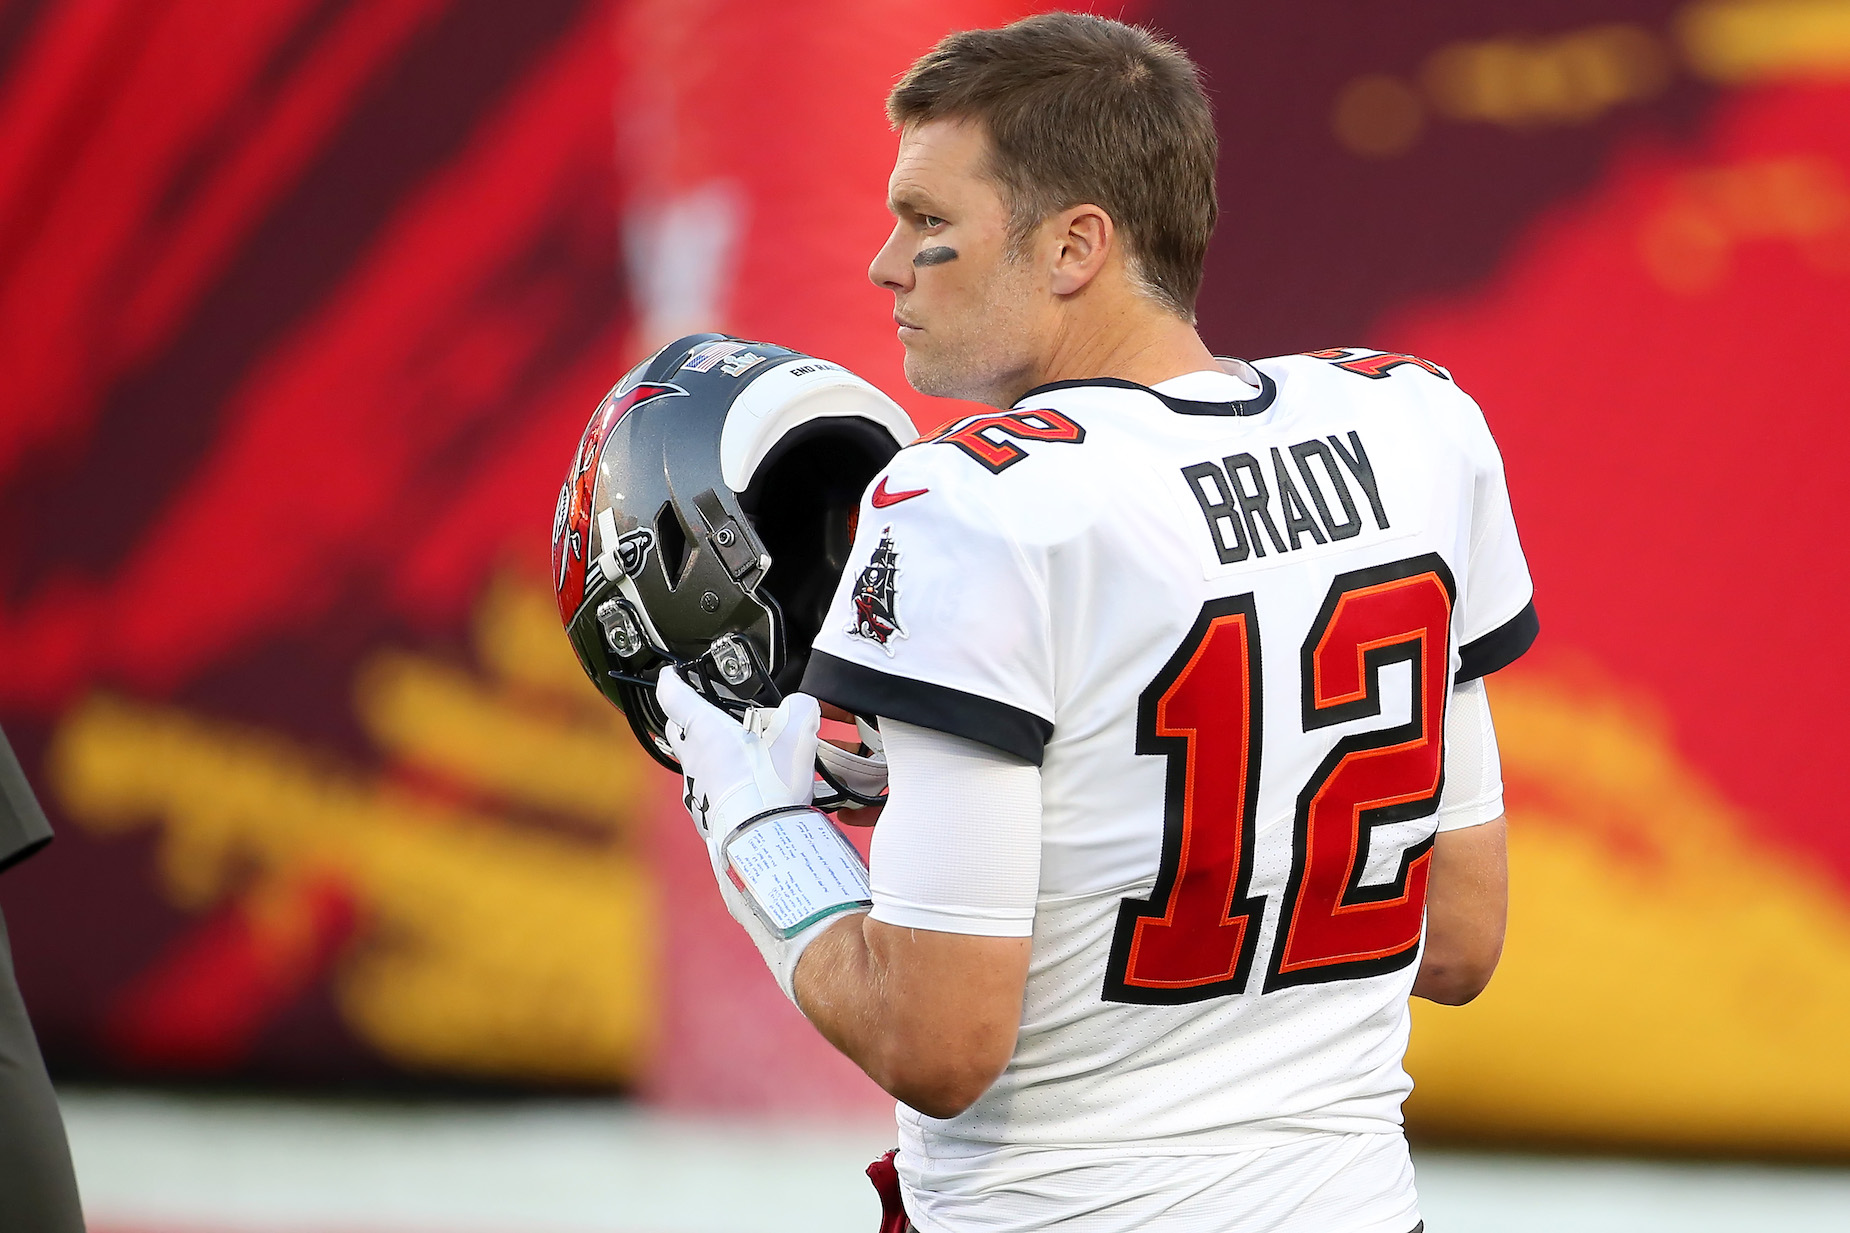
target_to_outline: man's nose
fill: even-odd
[[[909,290],[912,282],[912,269],[901,251],[899,229],[897,224],[886,242],[876,254],[868,269],[868,277],[873,284],[889,291],[900,292]]]

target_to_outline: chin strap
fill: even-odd
[[[827,785],[847,803],[868,807],[884,804],[888,780],[888,771],[884,751],[875,747],[868,755],[854,753],[823,741],[817,746],[816,758],[819,774]],[[827,808],[826,797],[818,797],[818,807]]]

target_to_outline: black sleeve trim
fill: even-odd
[[[1516,616],[1495,630],[1478,638],[1460,649],[1461,665],[1455,677],[1455,683],[1463,683],[1489,675],[1509,665],[1529,650],[1539,633],[1539,621],[1532,599]]]
[[[813,651],[801,685],[802,691],[863,716],[889,718],[976,741],[1040,766],[1054,727],[1049,721],[1020,708],[959,690],[882,672],[818,651]]]

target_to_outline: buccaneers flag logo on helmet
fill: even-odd
[[[644,382],[620,393],[614,390],[597,409],[587,425],[556,506],[552,546],[552,568],[561,620],[568,624],[584,598],[587,548],[599,456],[607,437],[624,415],[635,407],[659,397],[686,394],[677,386]]]

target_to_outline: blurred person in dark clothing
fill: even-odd
[[[84,1227],[71,1157],[60,1111],[14,974],[4,918],[0,916],[0,1228],[9,1233],[81,1233]],[[51,838],[51,829],[5,736],[0,732],[0,871],[11,867],[43,847]]]

